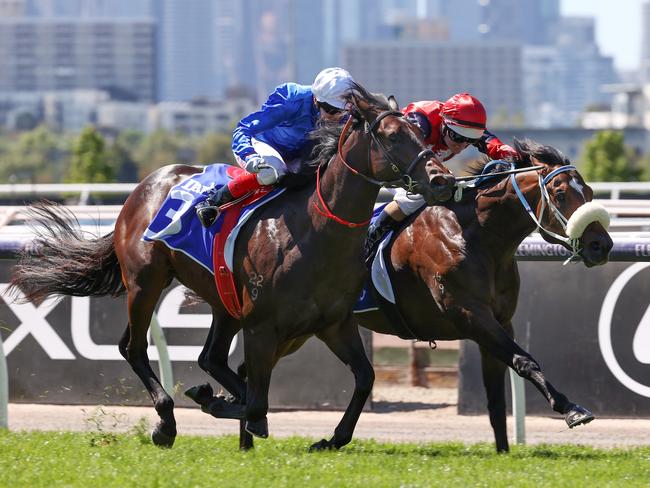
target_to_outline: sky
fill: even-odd
[[[641,49],[641,7],[645,0],[560,0],[562,15],[581,15],[595,17],[596,21],[596,38],[601,50],[602,54],[614,57],[614,62],[617,68],[625,70],[638,69]]]

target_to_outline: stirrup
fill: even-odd
[[[371,264],[372,259],[376,253],[376,251],[383,238],[387,233],[391,229],[384,227],[377,227],[372,234],[373,235],[368,235],[364,247],[364,261],[367,265]]]
[[[213,224],[220,215],[220,211],[218,206],[210,204],[207,200],[201,203],[204,205],[196,205],[196,214],[203,227],[208,228]]]

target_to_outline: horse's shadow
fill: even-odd
[[[421,410],[437,410],[453,406],[456,404],[444,403],[435,403],[413,402],[389,401],[372,401],[372,412],[375,413],[409,412]]]

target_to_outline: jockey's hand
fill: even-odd
[[[247,172],[254,173],[258,173],[262,168],[267,166],[264,160],[260,155],[256,154],[251,154],[246,158],[245,163],[245,168]]]
[[[510,158],[514,161],[515,161],[519,160],[520,156],[518,152],[515,149],[508,145],[505,144],[500,147],[501,157],[504,158]]]

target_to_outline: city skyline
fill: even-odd
[[[569,16],[589,16],[594,18],[596,22],[596,40],[604,55],[613,57],[616,68],[620,70],[638,70],[640,66],[641,46],[641,24],[642,20],[641,11],[642,6],[648,0],[625,0],[621,2],[613,2],[609,0],[561,0],[560,7],[562,15]]]

